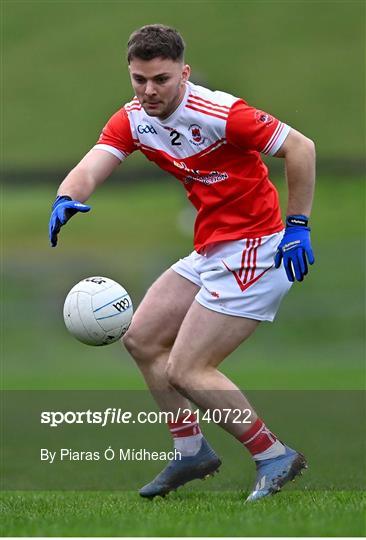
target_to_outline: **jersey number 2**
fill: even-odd
[[[174,130],[170,132],[171,142],[172,145],[181,145],[181,142],[178,141],[180,136],[180,134],[176,131]]]

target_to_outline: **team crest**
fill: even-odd
[[[274,120],[274,118],[269,114],[259,110],[256,110],[255,115],[256,122],[264,124],[268,126],[272,124]]]
[[[190,142],[195,145],[198,146],[204,143],[205,142],[205,138],[203,137],[201,132],[202,128],[197,124],[191,124],[189,128],[190,134],[191,132],[191,137]]]

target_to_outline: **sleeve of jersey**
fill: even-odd
[[[274,155],[279,150],[286,138],[291,128],[264,111],[251,107],[245,101],[241,100],[234,103],[230,110],[226,126],[226,138],[229,143],[244,150],[254,150],[269,155]]]
[[[116,156],[121,162],[136,149],[132,136],[128,117],[124,108],[122,108],[112,116],[104,127],[100,136],[94,148],[104,150]]]

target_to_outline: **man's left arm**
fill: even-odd
[[[311,247],[309,221],[312,205],[315,182],[315,145],[312,141],[292,128],[278,152],[274,155],[285,159],[286,175],[288,187],[288,202],[286,216],[286,227],[284,236],[278,248],[275,259],[275,266],[278,268],[283,260],[283,262],[289,281],[301,281],[308,272],[308,264],[314,264],[314,256]]]

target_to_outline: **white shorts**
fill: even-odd
[[[274,257],[277,247],[283,236],[283,230],[281,232],[259,238],[221,242],[209,245],[200,253],[194,251],[189,255],[173,264],[171,268],[176,272],[200,287],[195,299],[202,305],[207,308],[224,314],[249,318],[261,321],[273,321],[278,310],[281,301],[292,285],[288,280],[282,264],[278,270],[274,266]]]

